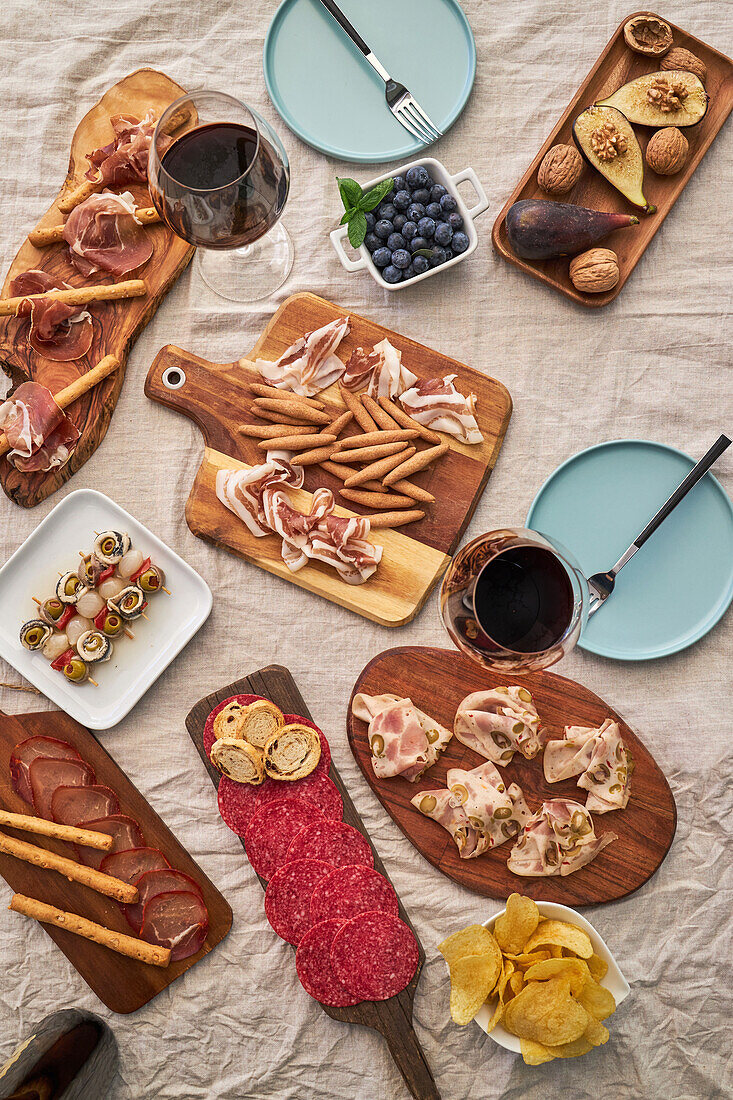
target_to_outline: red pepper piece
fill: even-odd
[[[151,558],[149,557],[143,560],[143,562],[141,566],[135,573],[131,575],[130,582],[133,583],[150,567],[151,563]]]
[[[99,611],[97,615],[94,619],[94,624],[97,630],[103,630],[106,620],[108,613],[108,609],[105,607]]]
[[[65,665],[73,658],[77,655],[75,650],[71,647],[51,663],[52,668],[58,671],[62,671]]]
[[[71,605],[67,605],[55,625],[57,630],[63,631],[69,622],[77,613],[75,606]]]
[[[97,587],[105,580],[109,578],[114,575],[115,569],[115,565],[111,565],[102,570],[102,571],[97,578],[96,582],[95,587]]]

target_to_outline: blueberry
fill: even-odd
[[[456,254],[462,254],[469,248],[469,240],[467,236],[464,232],[455,232],[451,243],[453,252]]]
[[[382,245],[382,241],[372,232],[368,232],[365,237],[364,242],[369,252],[373,252]]]
[[[401,270],[405,269],[409,266],[411,258],[410,254],[405,248],[400,248],[393,252],[392,257],[392,264],[397,268]]]
[[[395,284],[402,280],[402,271],[392,264],[389,265],[382,270],[382,276],[387,283]]]
[[[427,186],[429,181],[429,176],[427,170],[421,166],[413,166],[406,172],[405,177],[407,185],[411,188],[423,188]]]
[[[391,262],[392,254],[389,248],[383,246],[378,248],[373,252],[372,259],[376,266],[380,268],[386,268]]]
[[[435,229],[434,237],[437,244],[442,246],[446,246],[450,245],[453,235],[453,231],[447,223],[441,222]]]
[[[417,273],[415,270],[413,263],[410,263],[407,268],[403,269],[403,281],[413,278]]]
[[[379,207],[377,213],[380,220],[385,220],[392,221],[397,211],[392,203],[384,202]]]
[[[425,249],[429,247],[428,241],[420,236],[416,236],[411,240],[409,245],[410,251],[414,254],[418,250]]]
[[[374,229],[375,235],[385,241],[393,231],[393,226],[392,222],[386,219],[381,219],[376,222]]]
[[[452,249],[453,248],[446,248],[445,250],[446,256],[446,260],[450,260],[454,257],[454,253]]]
[[[447,193],[441,197],[440,202],[441,208],[444,213],[450,213],[457,210],[457,203],[455,198]]]
[[[443,214],[440,206],[438,202],[431,202],[426,205],[426,215],[436,221],[442,219]]]
[[[398,232],[393,232],[387,240],[387,247],[394,252],[394,251],[404,249],[406,248],[406,241],[402,234]]]
[[[441,199],[447,192],[446,188],[441,184],[434,184],[431,189],[431,198],[433,202],[439,203]]]
[[[396,192],[394,198],[394,205],[397,210],[403,211],[407,209],[411,201],[410,191],[403,189]]]
[[[394,188],[384,197],[383,202],[392,203],[394,202],[395,191]]]
[[[427,239],[429,239],[433,237],[436,231],[436,225],[434,219],[427,217],[423,217],[418,224],[418,229],[419,235]]]
[[[448,213],[447,222],[451,229],[455,231],[463,228],[463,217],[457,212]]]
[[[445,250],[440,247],[436,248],[433,248],[429,263],[430,261],[430,266],[434,268],[441,265],[446,261],[447,257]]]
[[[395,194],[402,190],[406,189],[406,182],[404,176],[394,176],[393,179],[393,187]]]
[[[396,232],[400,232],[407,221],[406,215],[400,213],[394,216],[393,223],[394,229]]]
[[[417,226],[414,221],[406,221],[402,227],[401,232],[403,237],[408,241],[417,236],[418,231]]]
[[[425,205],[430,202],[430,191],[425,188],[421,188],[413,191],[412,197],[412,201]]]
[[[406,212],[409,219],[417,223],[425,216],[425,205],[418,203],[411,203]]]
[[[428,270],[430,265],[428,259],[423,256],[415,256],[412,261],[412,266],[416,274],[421,274]]]
[[[370,212],[365,215],[367,228],[367,232],[372,232],[376,223],[376,219],[373,213]]]

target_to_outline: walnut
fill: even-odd
[[[647,146],[646,153],[646,161],[650,168],[659,175],[673,175],[679,172],[687,162],[689,147],[687,139],[677,127],[666,127],[653,134]]]
[[[705,84],[707,73],[706,65],[696,55],[684,48],[676,47],[669,52],[660,63],[660,70],[674,70],[691,72],[699,78],[701,82]]]
[[[671,27],[652,12],[643,12],[629,20],[624,27],[624,37],[628,46],[636,52],[650,56],[660,57],[669,50],[673,42]]]
[[[565,194],[571,190],[583,172],[583,160],[577,149],[570,145],[556,145],[549,150],[543,159],[539,167],[537,179],[539,186],[548,193],[558,195]]]
[[[576,288],[586,293],[600,293],[612,289],[618,281],[620,275],[617,254],[611,250],[604,248],[593,248],[573,258],[570,264],[569,270],[570,278]]]
[[[608,161],[622,155],[627,151],[628,145],[627,137],[620,132],[612,122],[606,122],[592,132],[590,138],[591,149],[603,161]]]
[[[672,81],[658,77],[647,87],[647,98],[650,104],[656,107],[663,113],[670,113],[682,109],[684,100],[688,97],[688,91],[682,82]]]

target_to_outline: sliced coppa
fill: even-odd
[[[91,785],[80,787],[66,786],[58,787],[52,795],[50,807],[53,820],[61,824],[82,826],[85,822],[102,818],[119,812],[120,808],[118,798],[111,789],[103,785]]]
[[[78,752],[70,745],[58,739],[38,735],[27,739],[15,746],[10,758],[10,770],[13,788],[20,797],[29,804],[33,802],[29,773],[30,764],[37,758],[41,756],[60,759],[77,760],[82,759]]]
[[[57,788],[63,786],[81,786],[94,785],[96,777],[93,768],[82,760],[43,757],[37,757],[29,766],[29,776],[33,799],[33,805],[38,816],[51,820],[51,800]]]
[[[284,714],[284,720],[285,724],[301,723],[313,729],[318,733],[321,743],[321,756],[316,767],[310,775],[327,774],[331,763],[331,753],[328,741],[322,730],[314,723],[310,720],[298,715],[290,714]]]
[[[285,864],[278,869],[269,881],[265,895],[265,913],[273,929],[281,938],[294,945],[298,945],[312,923],[310,915],[312,893],[322,879],[333,871],[332,865],[319,860],[302,859]]]
[[[130,884],[146,872],[167,869],[170,865],[162,852],[157,849],[149,847],[137,847],[107,854],[103,858],[99,869],[103,872]]]
[[[123,814],[114,814],[101,819],[85,822],[83,828],[108,834],[114,837],[113,853],[144,846],[145,842],[139,827],[133,819]],[[99,870],[102,861],[108,853],[91,848],[74,845],[79,860],[86,865]]]
[[[203,895],[199,886],[192,878],[184,873],[170,868],[146,871],[133,882],[137,886],[139,893],[138,903],[121,906],[126,919],[135,932],[139,934],[143,923],[145,906],[156,894],[174,892],[192,892],[198,894],[203,902]]]
[[[340,868],[354,863],[373,868],[374,858],[370,844],[360,832],[349,824],[327,820],[315,821],[309,824],[293,840],[287,853],[287,861],[305,858],[322,860]]]
[[[211,748],[214,742],[217,738],[214,732],[214,721],[219,712],[225,708],[229,703],[238,702],[243,706],[247,706],[263,698],[259,696],[248,694],[242,694],[229,697],[215,707],[208,716],[204,727],[203,740],[204,748],[207,756],[210,756]]]
[[[324,823],[325,819],[316,805],[308,800],[293,797],[270,801],[258,810],[252,818],[245,833],[245,851],[256,873],[268,880],[288,858],[288,850],[294,838],[311,822]]]
[[[380,911],[394,917],[399,916],[399,902],[393,887],[377,870],[361,865],[339,867],[318,882],[311,895],[310,916],[313,924],[330,918],[349,919],[363,912]]]
[[[306,991],[320,1003],[333,1007],[345,1007],[357,1004],[361,998],[354,996],[337,977],[331,965],[331,949],[334,938],[343,926],[344,922],[337,919],[330,919],[312,926],[299,943],[296,953],[296,969],[301,983]]]
[[[335,935],[331,948],[331,962],[335,976],[358,1000],[385,1000],[397,994],[409,984],[419,964],[419,950],[417,942],[409,927],[397,918],[382,912],[366,912],[346,921]]]
[[[149,900],[145,908],[140,936],[146,942],[171,949],[171,962],[179,961],[197,953],[204,944],[208,930],[208,912],[199,894],[192,891],[173,891],[157,894]]]

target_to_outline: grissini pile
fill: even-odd
[[[407,442],[394,442],[371,446],[354,448],[338,452],[339,461],[343,463],[350,463],[371,462],[408,450]]]
[[[320,411],[324,410],[325,406],[323,402],[314,398],[299,395],[287,390],[265,384],[255,383],[249,383],[249,389],[257,397],[272,398],[278,400],[288,400],[307,405],[311,408]]]
[[[374,462],[351,475],[344,483],[346,488],[355,488],[371,480],[381,481],[393,468],[401,465],[416,453],[416,448],[409,446],[406,450],[402,450]]]
[[[400,429],[400,424],[395,420],[372,398],[367,394],[363,393],[361,397],[362,404],[364,408],[380,429],[388,431]]]
[[[384,487],[389,487],[402,478],[408,478],[414,474],[426,468],[449,450],[449,443],[443,443],[433,447],[417,453],[396,467],[385,476],[383,480]]]
[[[347,407],[352,413],[355,419],[364,432],[373,432],[378,430],[378,425],[369,414],[355,394],[339,383],[339,388],[342,399]]]
[[[332,418],[325,412],[298,401],[258,397],[252,403],[252,410],[258,414],[260,410],[283,414],[290,417],[298,417],[310,423],[326,425],[330,423]]]
[[[263,440],[284,437],[292,438],[300,435],[313,434],[313,427],[305,425],[289,426],[281,422],[276,424],[266,425],[240,424],[237,429],[237,433],[250,437]]]

